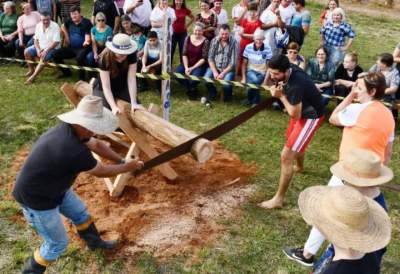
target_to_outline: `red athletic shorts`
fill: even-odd
[[[292,150],[296,152],[303,153],[311,141],[315,133],[322,123],[324,119],[324,115],[316,119],[301,119],[297,120],[290,118],[288,127],[286,131],[286,142],[285,146]]]

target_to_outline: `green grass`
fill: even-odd
[[[297,198],[300,191],[310,185],[326,184],[330,176],[329,166],[337,160],[341,130],[326,123],[318,132],[306,155],[306,173],[295,176],[288,193],[286,206],[283,210],[267,211],[257,208],[256,203],[272,196],[276,189],[279,176],[279,161],[280,151],[284,143],[284,133],[288,117],[279,112],[264,111],[248,122],[221,138],[223,145],[240,156],[245,163],[256,163],[259,167],[259,173],[255,176],[254,181],[259,190],[243,208],[243,215],[235,219],[221,220],[225,225],[226,231],[215,244],[200,250],[197,262],[189,263],[191,254],[182,254],[167,261],[159,262],[150,254],[143,254],[137,258],[132,258],[121,261],[108,261],[102,253],[92,253],[81,249],[75,243],[70,245],[67,252],[50,269],[50,273],[129,273],[133,271],[144,273],[309,273],[309,269],[300,267],[284,258],[280,250],[285,245],[295,246],[303,244],[309,228],[300,217],[297,205]],[[42,132],[57,122],[55,115],[71,109],[59,89],[63,81],[56,80],[57,71],[49,68],[40,76],[35,84],[28,87],[23,84],[25,70],[16,65],[0,66],[0,101],[3,105],[0,109],[0,170],[2,187],[13,174],[10,168],[14,154],[22,146],[30,146]],[[23,262],[40,243],[29,227],[14,222],[10,217],[20,212],[17,204],[8,198],[6,189],[2,188],[0,199],[0,273],[17,273]],[[376,55],[382,52],[392,52],[400,33],[400,22],[381,18],[373,18],[357,13],[348,15],[349,21],[354,26],[358,35],[353,48],[359,52],[361,65],[366,69],[374,63]],[[201,133],[246,109],[237,103],[244,95],[242,91],[236,92],[236,103],[227,105],[217,102],[212,109],[203,108],[199,103],[188,102],[181,87],[174,83],[172,87],[172,101],[171,120],[181,126]],[[384,191],[389,205],[393,226],[392,240],[384,259],[382,273],[400,273],[400,216],[399,193]],[[318,17],[323,6],[311,3],[308,7],[313,15],[313,25],[304,45],[302,54],[307,57],[311,56],[318,45]],[[397,138],[391,165],[396,175],[400,172],[400,151]],[[145,105],[151,102],[159,102],[159,98],[152,91],[139,94]],[[92,1],[86,0],[83,6],[86,14]],[[234,3],[224,2],[229,14]],[[197,0],[189,0],[189,6],[193,8]],[[67,79],[73,83],[77,78]],[[398,174],[394,181],[398,180]]]

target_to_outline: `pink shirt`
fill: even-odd
[[[27,36],[33,35],[35,34],[35,30],[36,26],[40,21],[41,20],[40,15],[38,12],[34,11],[33,10],[29,16],[28,14],[28,16],[24,14],[19,17],[17,21],[17,24],[18,32],[22,31],[24,35],[29,35]]]

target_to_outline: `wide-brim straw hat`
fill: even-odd
[[[118,120],[116,116],[109,110],[103,107],[102,97],[95,96],[91,95],[87,95],[80,101],[76,109],[63,114],[57,116],[60,120],[65,122],[69,124],[76,124],[81,126],[91,131],[96,134],[103,135],[111,133],[118,127]]]
[[[352,185],[360,187],[366,187],[382,185],[392,180],[393,178],[393,173],[391,169],[383,165],[379,156],[373,152],[365,149],[356,148],[349,151],[349,153],[344,156],[343,160],[336,163],[330,168],[333,175]]]
[[[124,55],[128,55],[133,53],[137,50],[137,46],[136,42],[131,39],[127,34],[120,33],[115,35],[112,39],[112,41],[107,41],[106,43],[106,47],[115,53]]]
[[[340,186],[336,187],[324,186],[316,186],[308,188],[300,193],[298,202],[301,214],[307,223],[317,228],[330,242],[339,247],[367,253],[381,249],[388,245],[391,237],[391,223],[388,215],[382,207],[375,201],[363,195],[355,189],[349,186]]]

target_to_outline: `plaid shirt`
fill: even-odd
[[[211,42],[208,57],[208,62],[214,62],[216,67],[220,72],[229,66],[232,66],[232,70],[236,69],[235,68],[238,54],[238,44],[236,40],[231,36],[230,36],[227,44],[223,47],[220,41],[220,38],[218,37],[213,38]]]
[[[340,47],[344,46],[345,42],[345,37],[351,38],[355,38],[355,33],[352,28],[348,23],[343,22],[338,25],[339,26],[334,26],[333,23],[329,22],[326,25],[321,28],[320,32],[323,36],[325,46],[329,46]]]

